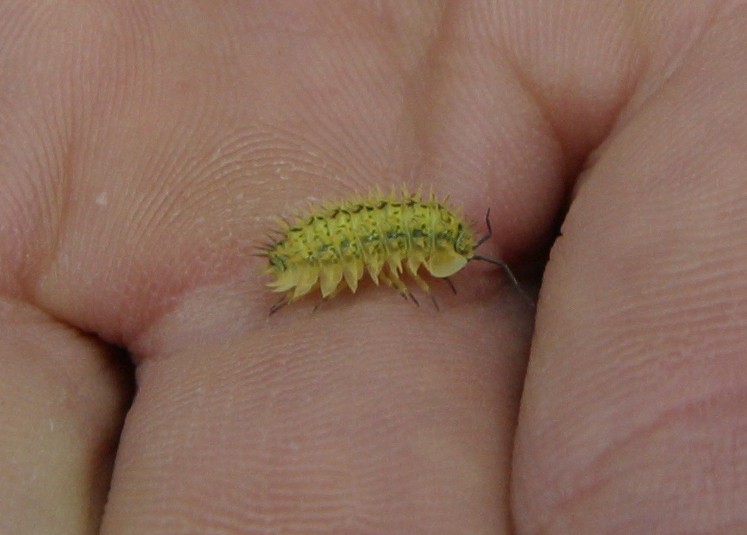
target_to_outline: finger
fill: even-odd
[[[0,304],[0,468],[0,533],[17,533],[97,534],[106,498],[118,435],[129,396],[129,385],[122,381],[123,371],[113,352],[101,344],[59,323],[32,307],[10,299],[4,299]]]
[[[509,461],[511,424],[519,394],[515,378],[522,359],[498,358],[492,350],[496,341],[503,344],[503,355],[517,355],[515,313],[524,306],[519,300],[498,315],[485,308],[478,328],[486,331],[475,341],[474,326],[460,311],[425,312],[390,296],[367,296],[367,303],[328,303],[317,312],[285,310],[271,318],[272,324],[245,339],[146,361],[139,369],[139,392],[124,433],[104,524],[104,533],[168,533],[222,529],[228,533],[249,533],[268,530],[286,533],[329,531],[388,533],[490,533],[505,527],[507,507],[505,467]]]
[[[516,444],[514,499],[517,527],[522,533],[743,533],[747,495],[744,394],[747,383],[747,336],[744,326],[747,309],[747,173],[747,64],[743,58],[747,42],[747,17],[743,8],[717,14],[684,49],[676,66],[668,70],[654,66],[639,85],[649,93],[646,102],[635,96],[631,113],[601,152],[573,202],[547,269]]]

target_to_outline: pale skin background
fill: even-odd
[[[746,533],[747,526],[747,9],[742,1],[713,1],[291,2],[22,2],[7,0],[0,5],[0,312],[0,532],[32,534],[275,534],[517,534]],[[291,213],[311,198],[321,199],[403,182],[433,186],[478,222],[490,206],[496,235],[481,250],[520,268],[550,251],[535,315],[493,266],[472,264],[454,279],[459,295],[436,283],[440,314],[422,297],[419,310],[388,291],[367,286],[312,313],[315,297],[267,316],[277,297],[265,291],[252,250],[277,215]],[[562,237],[551,243],[563,214]]]

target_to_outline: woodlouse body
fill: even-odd
[[[322,207],[293,223],[288,223],[281,229],[279,238],[263,246],[261,255],[267,257],[269,264],[264,272],[274,278],[268,285],[273,291],[285,293],[284,299],[272,308],[272,312],[319,287],[324,300],[330,298],[346,286],[354,293],[366,272],[377,286],[380,281],[396,288],[401,295],[414,299],[402,278],[404,271],[426,293],[430,293],[428,285],[419,274],[421,266],[433,277],[446,278],[460,270],[472,259],[488,260],[504,267],[515,281],[504,262],[484,258],[474,254],[474,249],[489,237],[490,233],[479,240],[463,218],[433,196],[424,199],[418,194],[403,194],[399,196],[375,195],[365,199],[343,202],[338,205]]]

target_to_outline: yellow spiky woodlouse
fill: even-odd
[[[485,221],[488,231],[479,239],[461,216],[431,194],[428,198],[403,191],[401,195],[372,194],[366,198],[344,201],[336,205],[325,205],[292,222],[285,222],[274,238],[261,246],[259,255],[269,259],[264,273],[275,278],[267,284],[273,291],[285,293],[284,298],[271,308],[271,314],[319,287],[324,300],[332,298],[346,286],[355,294],[361,277],[367,272],[375,284],[382,282],[393,287],[404,297],[418,303],[401,278],[404,271],[427,294],[431,296],[429,286],[417,272],[422,265],[432,277],[445,279],[454,290],[448,277],[459,271],[471,260],[480,260],[500,266],[520,292],[526,297],[511,269],[504,261],[478,255],[474,251],[493,235],[487,210]]]

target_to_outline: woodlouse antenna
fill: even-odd
[[[495,259],[479,255],[473,255],[471,260],[479,260],[499,266],[503,269],[513,284],[523,297],[532,307],[536,306],[533,300],[524,290],[519,283],[518,280],[508,265],[505,261]]]
[[[532,298],[522,288],[513,272],[505,261],[491,258],[480,255],[474,254],[470,260],[479,260],[499,266],[503,269],[513,284],[522,296],[532,307],[536,306]],[[492,227],[489,216],[490,216],[490,208],[486,210],[485,222],[488,232],[479,239],[474,247],[476,249],[492,237]]]
[[[492,237],[492,226],[489,218],[490,214],[490,208],[488,208],[486,212],[485,221],[486,226],[488,230],[488,232],[480,238],[475,245],[473,249],[476,249]]]

